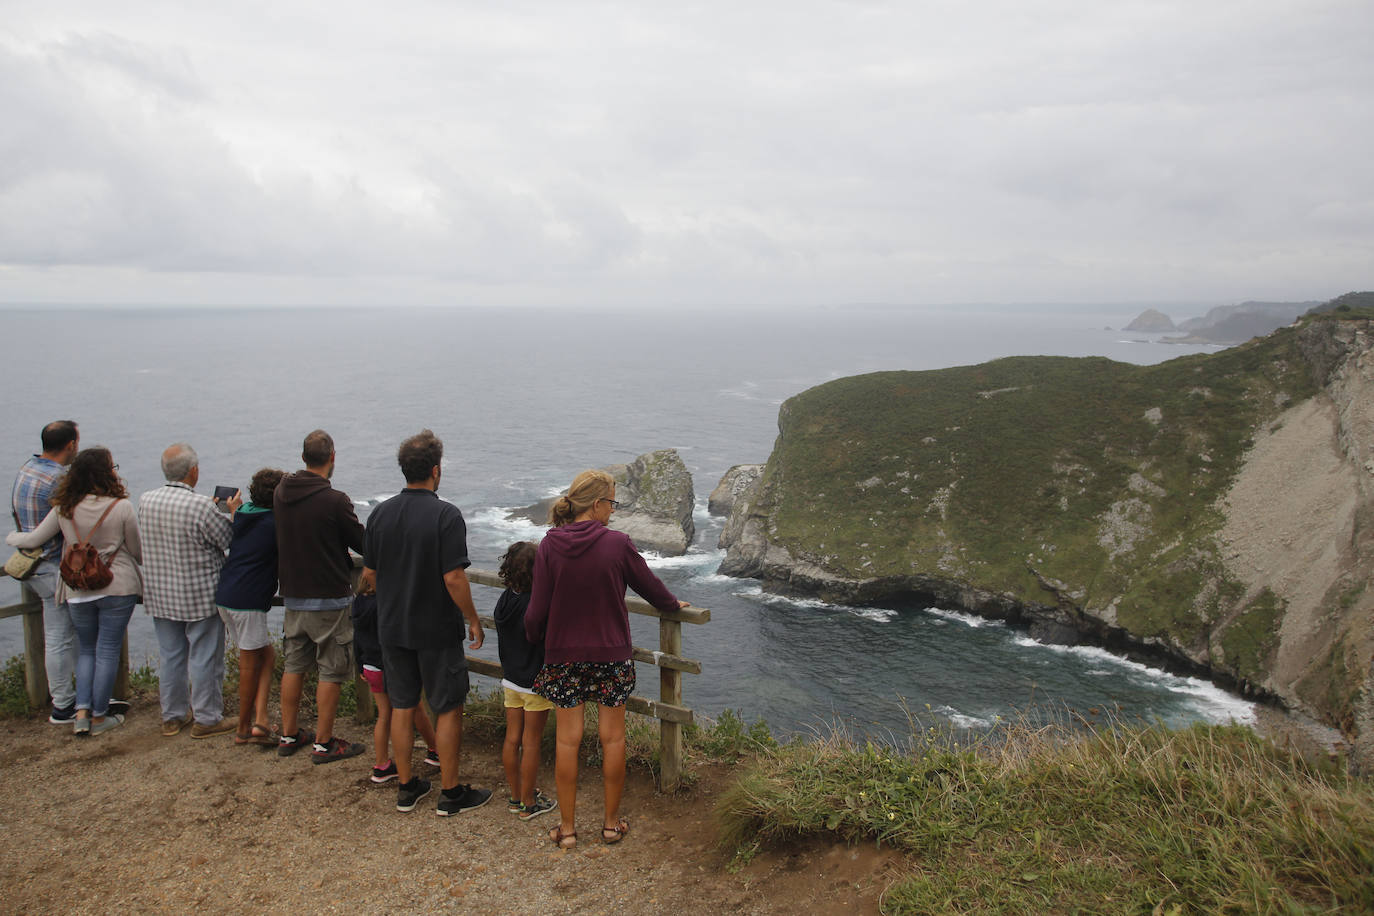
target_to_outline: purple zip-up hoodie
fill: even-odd
[[[575,662],[614,662],[630,660],[632,647],[625,595],[627,585],[654,607],[664,611],[676,611],[680,603],[648,567],[628,536],[589,519],[549,530],[537,550],[531,594],[525,617],[526,634],[532,642],[544,644],[544,664]]]

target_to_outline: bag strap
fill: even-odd
[[[90,537],[93,537],[105,520],[115,505],[119,500],[115,498],[107,507],[94,527],[90,530]],[[83,544],[89,544],[89,538],[82,536],[75,519],[75,511],[73,511],[71,520],[73,528],[77,536],[78,543]]]

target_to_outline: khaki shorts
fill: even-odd
[[[536,694],[516,690],[509,687],[503,687],[503,694],[504,707],[510,709],[522,709],[532,712],[546,711],[554,708],[554,704],[549,700]]]
[[[291,674],[303,674],[317,667],[321,681],[343,684],[353,679],[356,671],[352,655],[353,630],[350,609],[346,607],[329,611],[306,611],[286,610],[284,625],[284,672]]]

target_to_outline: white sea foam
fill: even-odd
[[[1027,636],[1017,636],[1014,641],[1017,646],[1051,651],[1057,654],[1070,655],[1093,662],[1094,666],[1088,673],[1097,676],[1120,676],[1124,671],[1155,686],[1190,698],[1199,716],[1209,722],[1221,724],[1233,721],[1242,724],[1253,724],[1256,720],[1254,704],[1201,679],[1181,676],[1116,655],[1103,648],[1094,646],[1067,646],[1042,643]]]
[[[852,606],[829,603],[819,599],[788,596],[770,593],[756,586],[733,592],[737,596],[755,600],[774,606],[785,606],[811,610],[838,612],[847,613],[870,621],[882,623],[890,622],[899,616],[898,612],[890,609]]]
[[[964,714],[946,704],[933,709],[937,713],[946,717],[954,726],[964,729],[986,728],[992,725],[992,720]]]
[[[387,493],[360,500],[351,500],[355,505],[362,508],[373,508],[392,497],[395,493]]]
[[[961,623],[971,628],[981,628],[991,626],[1006,626],[1003,622],[961,612],[932,607],[925,609],[925,612],[945,620]]]
[[[508,518],[507,514],[512,510],[500,507],[490,507],[475,511],[472,515],[472,523],[474,527],[479,526],[496,531],[512,541],[523,540],[537,542],[542,539],[546,527],[537,525],[526,518]]]
[[[724,551],[717,550],[699,552],[691,551],[683,555],[667,557],[650,552],[642,552],[646,561],[651,568],[658,569],[703,569],[709,567],[713,569],[717,569],[724,556]]]

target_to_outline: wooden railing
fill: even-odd
[[[659,648],[655,650],[633,647],[634,661],[656,666],[659,671],[659,696],[657,700],[635,695],[629,698],[626,709],[660,721],[660,780],[663,791],[672,791],[680,784],[684,741],[681,727],[694,721],[693,711],[682,704],[682,673],[701,674],[700,661],[682,657],[682,623],[704,624],[710,621],[710,611],[704,608],[690,607],[671,612],[662,612],[634,596],[626,596],[629,612],[659,619]],[[44,653],[44,636],[41,599],[21,582],[22,596],[21,603],[0,607],[0,619],[22,615],[25,652],[25,678],[30,707],[43,708],[48,699]],[[470,568],[466,572],[470,583],[499,589],[503,587],[498,575],[492,571]],[[499,663],[469,656],[468,665],[472,672],[499,679],[503,676]],[[116,696],[128,696],[128,646],[126,635],[115,691]],[[358,719],[370,722],[375,715],[369,692],[359,689]],[[484,627],[495,628],[490,615],[479,615]],[[279,595],[273,604],[282,604]]]

